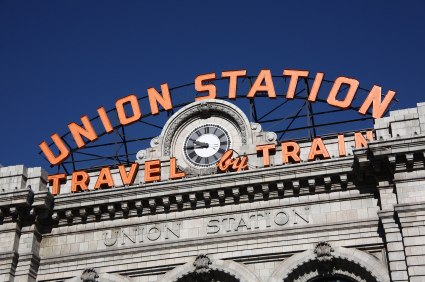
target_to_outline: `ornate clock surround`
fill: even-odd
[[[246,145],[252,143],[252,134],[250,129],[249,122],[247,118],[242,111],[232,104],[228,102],[216,100],[203,100],[201,101],[195,102],[181,109],[170,118],[165,125],[158,139],[158,145],[162,145],[161,151],[163,156],[171,156],[171,150],[174,137],[181,127],[188,122],[199,116],[214,115],[218,115],[226,119],[230,122],[237,128],[241,135],[242,145]]]

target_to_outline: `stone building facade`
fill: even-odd
[[[394,111],[387,117],[375,120],[373,139],[361,148],[356,148],[353,134],[345,134],[346,157],[339,157],[337,135],[321,136],[331,158],[306,161],[312,141],[299,140],[301,162],[282,164],[282,149],[274,132],[264,132],[259,124],[252,124],[238,107],[226,102],[209,100],[193,103],[174,114],[163,128],[162,134],[151,141],[151,147],[138,153],[139,168],[133,185],[124,185],[117,169],[111,169],[115,187],[94,190],[95,181],[90,181],[88,191],[71,193],[71,176],[61,183],[60,194],[53,196],[47,173],[41,168],[27,168],[21,165],[0,168],[0,281],[92,281],[106,282],[239,281],[250,282],[319,281],[425,281],[425,103],[418,104],[416,108]],[[232,148],[240,154],[248,156],[249,169],[220,173],[215,169],[185,165],[184,146],[188,136],[203,124],[212,124],[227,131]],[[157,159],[161,161],[161,180],[145,183],[145,163]],[[263,144],[276,144],[276,150],[270,154],[270,166],[264,167],[264,155],[255,148]],[[187,174],[181,179],[169,180],[171,157],[176,157],[178,168]],[[99,174],[98,170],[88,173],[94,180]]]

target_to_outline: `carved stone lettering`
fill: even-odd
[[[153,241],[164,240],[174,240],[180,238],[181,222],[174,222],[172,223],[166,223],[154,225],[149,225],[126,227],[105,231],[102,233],[104,245],[108,247],[129,246],[137,244],[146,243]]]
[[[286,212],[282,211],[277,213],[275,218],[274,221],[277,225],[282,226],[286,224],[289,220],[288,214]]]
[[[155,226],[153,226],[148,230],[147,234],[147,238],[152,241],[156,241],[161,235],[161,231]]]
[[[240,232],[258,229],[277,228],[285,226],[290,222],[293,224],[305,224],[309,223],[308,214],[301,214],[301,211],[292,210],[292,215],[290,209],[284,210],[281,209],[277,210],[261,210],[253,212],[238,214],[233,216],[229,215],[211,218],[207,224],[207,234],[223,234],[231,232]],[[302,221],[298,220],[300,217]]]

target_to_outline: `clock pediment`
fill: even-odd
[[[257,135],[262,133],[261,125],[254,123],[250,123],[243,111],[233,104],[226,101],[212,99],[195,102],[182,108],[170,117],[164,126],[161,135],[151,140],[151,148],[138,152],[138,161],[142,162],[149,159],[165,159],[173,157],[177,159],[177,164],[178,168],[191,175],[201,175],[214,173],[216,169],[215,165],[225,151],[229,149],[233,149],[238,154],[242,155],[254,147],[259,140]],[[216,134],[205,131],[208,130],[214,131],[216,128],[220,128],[220,134]],[[199,129],[203,129],[198,134],[195,133]],[[188,139],[196,140],[196,144]],[[223,134],[229,138],[224,138]]]

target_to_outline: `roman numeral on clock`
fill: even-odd
[[[189,157],[192,159],[196,156],[197,156],[196,152],[195,151],[191,151],[193,152],[189,153]]]

